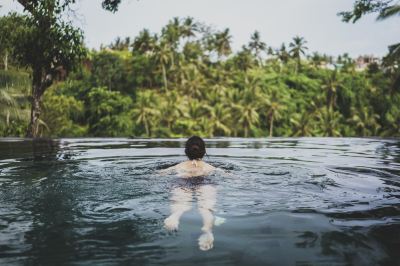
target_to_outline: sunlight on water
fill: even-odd
[[[207,139],[207,162],[223,170],[207,177],[189,181],[170,175],[160,175],[158,171],[185,160],[183,149],[185,139],[66,139],[50,141],[35,141],[12,139],[0,139],[0,265],[41,264],[59,265],[64,264],[108,265],[113,264],[186,265],[190,263],[209,265],[241,265],[245,264],[300,265],[396,265],[400,260],[400,143],[396,140],[336,138],[275,139]],[[178,231],[170,232],[163,227],[174,206],[187,210],[181,216]],[[201,230],[208,209],[212,209],[212,239]]]

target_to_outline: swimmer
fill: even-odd
[[[205,154],[206,154],[205,143],[201,137],[195,136],[191,136],[187,141],[185,147],[185,153],[189,160],[186,161],[174,166],[161,171],[161,173],[168,173],[175,172],[179,176],[186,178],[209,175],[211,173],[216,170],[216,168],[207,163],[202,160]]]
[[[170,231],[177,231],[179,226],[181,216],[186,212],[192,209],[192,204],[193,196],[196,196],[198,205],[198,209],[203,221],[203,225],[201,228],[202,233],[198,239],[199,250],[206,251],[213,248],[214,236],[212,231],[214,223],[216,226],[216,218],[213,213],[215,212],[216,199],[217,189],[211,185],[205,185],[203,186],[199,186],[194,192],[181,187],[174,188],[171,192],[171,215],[164,220],[164,228]]]
[[[198,240],[199,248],[204,251],[213,249],[214,237],[212,229],[215,222],[215,218],[213,214],[216,202],[216,195],[217,191],[215,187],[211,185],[201,185],[193,190],[189,190],[184,187],[177,187],[172,190],[171,197],[171,213],[169,217],[164,220],[164,227],[170,231],[176,231],[178,228],[181,216],[192,208],[192,200],[194,195],[197,197],[198,209],[203,221],[203,225],[201,229],[202,233]],[[175,172],[179,177],[188,178],[208,175],[217,169],[201,160],[206,153],[205,144],[203,140],[197,136],[193,136],[187,140],[185,147],[185,153],[189,160],[169,168],[162,171],[162,173],[168,173]]]

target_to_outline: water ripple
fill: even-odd
[[[0,264],[84,264],[95,265],[124,264],[175,265],[193,263],[206,263],[226,265],[260,264],[309,265],[394,265],[399,261],[400,207],[400,142],[396,140],[345,138],[251,139],[229,138],[206,140],[208,147],[206,161],[223,171],[189,184],[173,175],[160,175],[159,171],[185,160],[183,150],[185,139],[101,139],[94,138],[32,141],[27,139],[0,139]],[[227,220],[220,227],[216,227],[214,249],[208,253],[201,253],[196,245],[202,222],[197,210],[200,195],[198,189],[206,184],[216,188],[216,203],[214,214]],[[177,233],[169,233],[163,229],[163,222],[170,212],[171,190],[182,185],[192,195],[188,201],[194,207],[181,219],[181,230]]]

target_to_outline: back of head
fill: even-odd
[[[205,145],[204,140],[197,136],[192,136],[187,140],[185,148],[185,153],[190,160],[201,159],[203,158],[206,152],[205,147]]]

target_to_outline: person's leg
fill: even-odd
[[[200,229],[204,232],[199,238],[199,248],[202,250],[208,250],[212,248],[214,240],[212,229],[214,222],[214,218],[213,213],[216,202],[216,188],[210,185],[203,185],[198,190],[199,195],[198,198],[198,210],[202,217],[203,221],[203,227]]]
[[[191,191],[187,191],[183,188],[176,188],[172,190],[171,203],[171,215],[167,218],[165,219],[164,224],[165,228],[172,231],[172,230],[176,230],[178,229],[180,217],[184,214],[183,213],[190,210],[192,206],[192,195]]]

